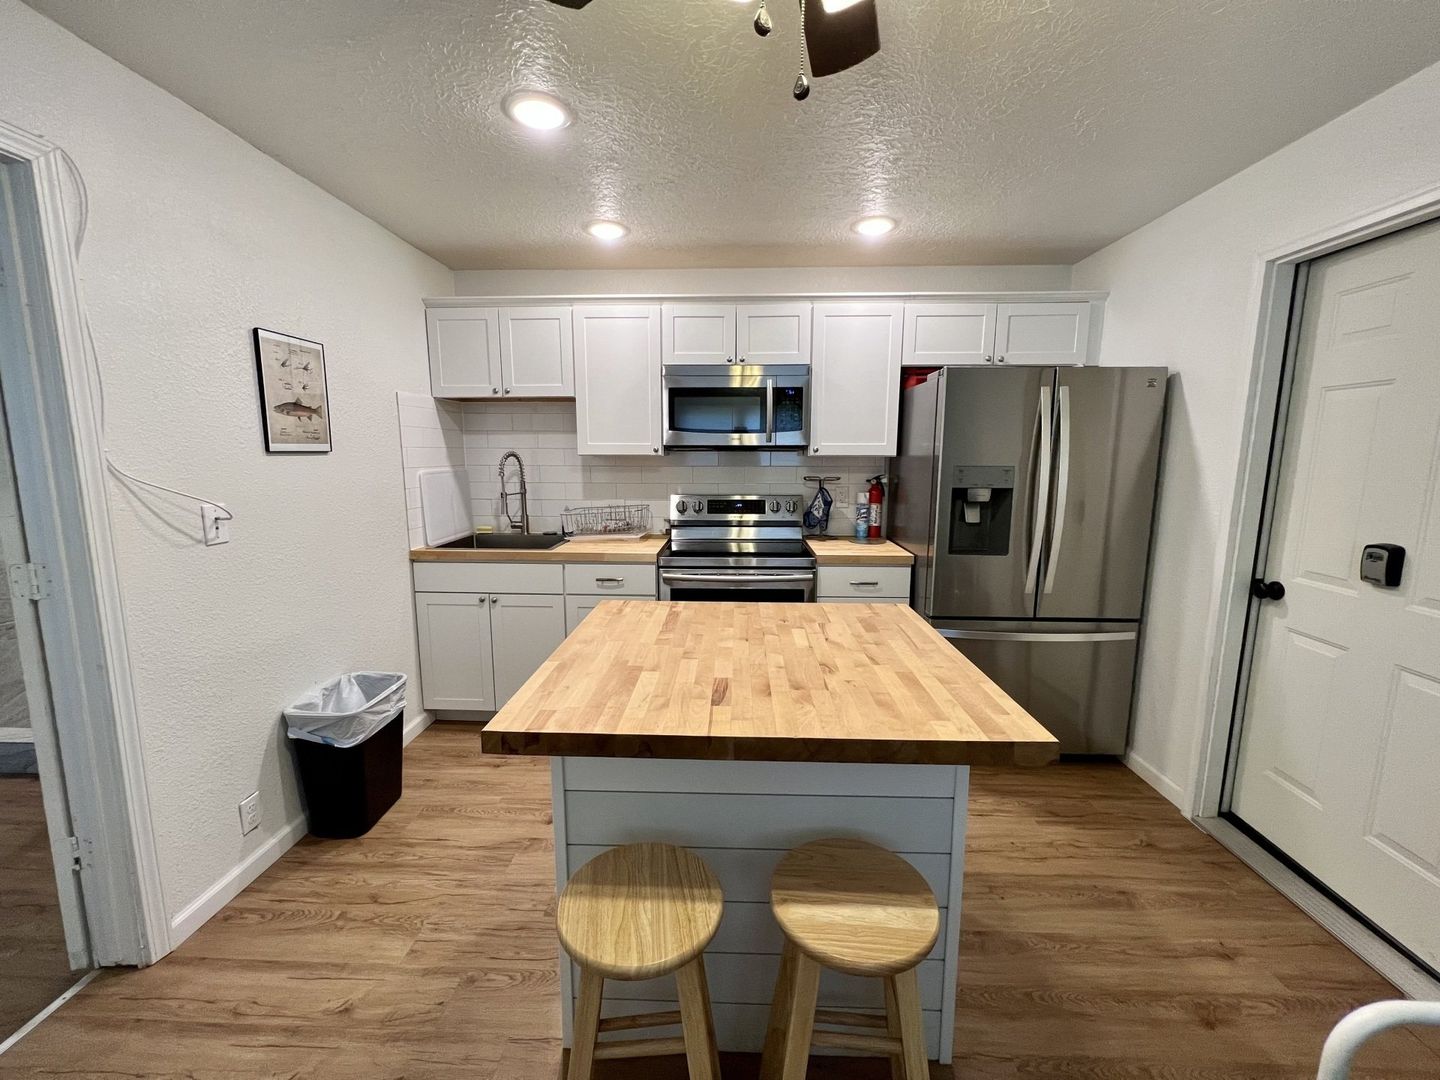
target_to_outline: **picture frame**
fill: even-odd
[[[329,453],[332,449],[331,415],[328,394],[328,376],[323,343],[255,326],[252,336],[260,401],[263,439],[267,453]]]

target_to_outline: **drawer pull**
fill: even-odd
[[[623,586],[625,579],[622,577],[597,577],[594,579],[597,586],[605,584],[610,584]]]
[[[878,588],[880,583],[877,581],[850,581],[850,586],[858,588]]]

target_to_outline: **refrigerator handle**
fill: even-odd
[[[1058,427],[1059,445],[1057,467],[1057,485],[1054,512],[1054,525],[1046,571],[1044,592],[1049,595],[1053,590],[1064,530],[1071,458],[1071,433],[1070,386],[1061,384],[1058,391]]]
[[[1024,592],[1028,596],[1036,591],[1038,581],[1040,558],[1046,528],[1049,504],[1052,460],[1051,413],[1051,391],[1049,386],[1041,386],[1038,406],[1039,458],[1036,476],[1034,503],[1032,510],[1032,527]]]

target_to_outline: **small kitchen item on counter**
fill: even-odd
[[[422,470],[417,474],[425,547],[439,547],[473,534],[473,525],[468,474],[464,468],[438,468]]]
[[[804,498],[800,493],[788,495],[673,495],[670,501],[670,539],[658,556],[660,600],[806,603],[815,600],[817,584],[816,559],[804,541],[802,525]]]
[[[868,482],[870,486],[868,492],[869,513],[867,518],[868,538],[878,541],[882,536],[883,510],[884,495],[883,474],[869,478]]]
[[[808,482],[812,481],[817,483],[817,491],[805,513],[803,521],[804,526],[814,534],[823,535],[828,531],[830,514],[834,498],[825,486],[827,482],[839,481],[840,476],[829,476],[807,475],[803,479]]]
[[[854,507],[854,539],[862,542],[868,539],[869,513],[870,509],[868,499],[868,493],[861,492],[856,495]]]
[[[651,514],[649,506],[645,504],[606,504],[594,506],[566,508],[562,515],[562,533],[567,536],[605,536],[617,539],[626,538],[637,538],[645,535],[650,528]]]

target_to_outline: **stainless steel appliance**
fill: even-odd
[[[1156,484],[1167,373],[1163,368],[944,368],[903,392],[899,453],[893,463],[892,539],[916,555],[911,605],[1053,733],[1066,753],[1120,754],[1126,747]]]
[[[723,365],[666,365],[663,374],[663,403],[664,445],[668,448],[780,448],[807,446],[810,369],[804,365],[763,365],[738,363]]]
[[[788,495],[737,495],[680,494],[670,497],[670,539],[657,558],[660,600],[813,602],[816,589],[816,560],[805,543],[802,530],[804,499],[799,493]]]

